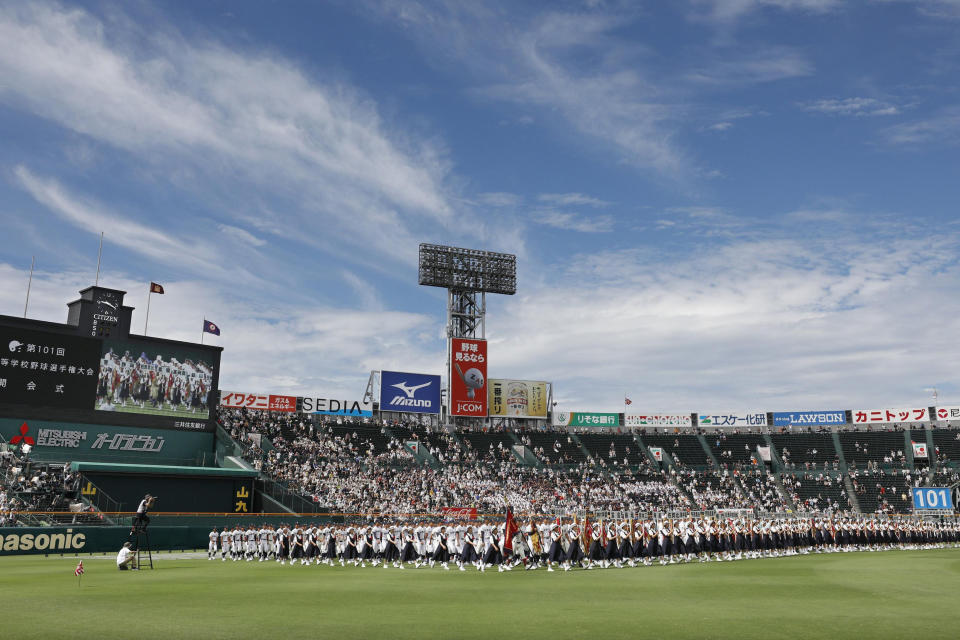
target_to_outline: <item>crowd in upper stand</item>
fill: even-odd
[[[845,460],[841,460],[830,431],[814,429],[769,430],[781,463],[775,467],[758,459],[756,447],[767,442],[760,431],[707,432],[701,429],[635,430],[646,446],[662,446],[671,457],[669,463],[655,463],[629,430],[612,432],[546,426],[535,430],[469,427],[450,433],[439,427],[239,410],[221,414],[221,424],[248,447],[245,456],[257,467],[295,491],[332,510],[353,513],[430,513],[442,507],[475,507],[482,512],[496,512],[509,503],[518,511],[540,514],[584,511],[708,510],[722,508],[755,508],[775,513],[790,510],[844,512],[856,510],[848,492],[852,490],[862,512],[908,512],[910,487],[928,484],[928,468],[919,460],[912,468],[903,450],[904,430],[899,427],[845,430],[840,439]],[[404,443],[417,440],[427,459],[416,460]],[[523,463],[521,446],[536,456],[538,464]],[[265,436],[273,447],[268,451],[253,434]],[[947,445],[937,460],[950,461]],[[709,454],[696,436],[704,434]],[[956,474],[937,475],[934,484]],[[960,433],[948,432],[952,442]]]

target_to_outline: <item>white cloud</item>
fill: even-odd
[[[130,154],[137,165],[218,212],[215,217],[231,220],[233,226],[260,225],[261,230],[359,259],[351,248],[365,246],[388,258],[415,265],[416,229],[442,227],[454,233],[457,214],[446,185],[448,166],[442,147],[405,133],[382,118],[373,102],[343,83],[325,82],[308,76],[291,61],[270,53],[231,51],[216,41],[184,36],[161,25],[143,25],[122,15],[105,22],[85,11],[40,1],[0,7],[0,102],[47,120],[98,143]],[[283,217],[271,216],[265,201],[283,202]],[[470,225],[462,233],[483,234],[482,225]],[[371,229],[389,229],[391,233],[370,233]]]
[[[266,244],[266,241],[261,238],[255,236],[249,232],[241,228],[230,225],[222,224],[218,225],[218,227],[221,232],[234,239],[245,244],[256,247]]]
[[[697,17],[707,17],[720,22],[730,22],[749,14],[768,8],[774,8],[785,11],[797,11],[813,13],[824,13],[843,5],[842,0],[693,0],[694,6],[705,6],[708,10],[706,16],[697,13]]]
[[[805,110],[823,113],[831,115],[854,116],[858,117],[867,116],[881,116],[896,115],[900,113],[900,108],[893,104],[872,98],[857,97],[840,99],[822,99],[806,103],[802,105]]]
[[[513,207],[518,205],[522,201],[522,197],[514,193],[500,192],[488,192],[477,195],[477,200],[482,204],[497,207]]]
[[[914,146],[934,144],[960,144],[960,108],[955,107],[942,110],[927,118],[895,125],[882,131],[882,137],[888,144],[900,146]]]
[[[734,86],[769,82],[813,75],[814,71],[813,63],[802,53],[788,47],[770,47],[726,58],[719,58],[688,73],[686,77],[694,83],[716,86]]]
[[[608,215],[592,216],[585,216],[574,213],[552,210],[537,210],[531,215],[535,221],[541,224],[563,230],[575,231],[585,233],[603,233],[612,231],[615,223],[614,218]]]
[[[248,282],[255,280],[243,267],[232,267],[226,269],[219,250],[209,243],[193,238],[182,238],[135,221],[128,217],[112,211],[100,203],[78,197],[67,190],[55,180],[37,176],[23,166],[17,166],[13,173],[18,182],[32,197],[51,211],[76,227],[95,235],[104,232],[106,242],[119,245],[164,264],[191,267],[209,277],[228,275],[232,278],[239,277]]]
[[[728,121],[724,121],[713,124],[707,127],[707,130],[714,131],[725,131],[733,127],[733,123]]]
[[[545,193],[538,196],[539,201],[558,206],[588,206],[596,208],[606,207],[613,203],[580,193]]]

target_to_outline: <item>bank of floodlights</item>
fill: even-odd
[[[490,293],[512,295],[516,294],[516,255],[422,243],[419,248],[419,284],[444,288],[456,292],[467,292]]]

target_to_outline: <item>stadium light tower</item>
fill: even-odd
[[[483,418],[487,417],[486,382],[487,373],[486,364],[485,322],[487,293],[514,295],[516,291],[516,255],[422,243],[419,248],[419,285],[447,288],[447,403],[448,419],[451,415]],[[473,362],[482,362],[482,371],[476,368],[463,369],[456,362],[456,371],[463,384],[457,385],[459,392],[455,392],[451,368],[453,343],[464,339],[478,341],[465,346],[472,346],[475,353],[480,346],[480,360],[474,355]],[[461,396],[464,385],[470,387],[465,400]],[[463,353],[457,352],[458,360]],[[474,392],[481,393],[479,399]]]
[[[422,243],[419,248],[419,284],[444,288],[448,290],[447,309],[447,338],[485,338],[486,293],[512,295],[516,294],[516,255]]]

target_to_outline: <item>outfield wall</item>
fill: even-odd
[[[40,554],[118,553],[124,542],[131,540],[129,527],[109,527],[76,526],[63,528],[55,527],[32,528],[28,527],[0,528],[0,556]],[[150,527],[150,540],[153,550],[173,550],[203,548],[207,546],[208,529],[204,527],[171,526],[167,527]]]

